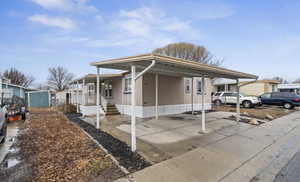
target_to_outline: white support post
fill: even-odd
[[[85,105],[86,102],[85,101],[86,97],[85,99],[85,89],[86,91],[85,86],[85,79],[83,79],[82,84],[82,105]]]
[[[205,81],[204,77],[202,77],[201,86],[201,95],[202,93],[201,97],[202,95],[201,101],[202,109],[201,107],[202,111],[202,116],[201,114],[202,118],[202,132],[205,133],[206,131],[206,123],[205,118],[206,120],[205,115],[205,109],[204,102],[205,96],[204,98],[205,90],[204,91],[205,86],[204,88]]]
[[[28,107],[32,106],[30,104],[30,93],[28,91],[27,95],[28,94],[27,98],[28,100]]]
[[[99,94],[100,96],[99,91],[99,79],[100,81],[99,69],[101,68],[97,67],[97,77],[96,90],[97,94],[96,92],[96,105],[97,113],[96,128],[99,129],[100,127],[100,111],[99,98],[100,100]]]
[[[122,95],[121,96],[122,110],[122,114],[124,114],[124,94],[125,80],[123,77],[121,83],[122,81],[122,88],[121,93]]]
[[[194,80],[192,76],[191,85],[191,105],[192,115],[194,115],[194,105],[193,101],[194,99],[193,100],[194,92],[194,85],[193,87],[194,83],[193,85]]]
[[[76,106],[77,110],[76,108],[78,114],[79,112],[79,84],[77,80],[76,85]]]
[[[99,89],[100,89],[99,93],[100,97],[99,95],[99,100],[100,104],[98,105],[102,106],[102,97],[103,95],[102,88],[103,90],[102,85],[101,77],[99,75]],[[99,74],[101,75],[102,74],[102,70],[99,70]]]
[[[239,124],[240,118],[240,90],[239,83],[239,79],[236,80],[237,84],[237,97],[236,110],[237,114],[236,115],[236,119]]]
[[[52,92],[48,91],[48,95],[49,107],[51,107],[52,106],[51,101],[51,93]]]
[[[4,96],[2,86],[2,79],[0,75],[0,96],[1,100],[0,101],[2,105],[3,98],[3,94]]]
[[[155,117],[157,121],[158,119],[158,74],[155,74]]]
[[[136,79],[136,69],[135,65],[132,65],[131,68],[131,113],[132,111],[131,116],[131,149],[134,153],[136,150],[136,117],[135,108],[136,102],[135,98],[136,94],[135,87]]]

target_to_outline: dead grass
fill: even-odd
[[[42,182],[49,181],[54,181],[58,182],[63,181],[88,181],[100,176],[103,176],[100,181],[111,181],[123,175],[123,174],[120,170],[105,153],[89,138],[77,127],[69,121],[61,114],[50,109],[40,109],[36,110],[31,110],[31,115],[30,120],[26,122],[24,132],[18,137],[20,147],[24,160],[31,165],[34,175],[33,180]]]
[[[294,110],[288,110],[283,108],[277,107],[268,107],[260,106],[262,107],[248,108],[241,108],[241,114],[249,115],[251,117],[259,119],[266,119],[266,115],[270,115],[275,119],[286,115],[292,112],[294,112]],[[219,111],[232,112],[236,112],[236,106],[232,106],[228,105],[226,106],[215,106],[212,110]]]

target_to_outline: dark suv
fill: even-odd
[[[271,105],[275,105],[282,106],[287,109],[291,109],[297,106],[300,106],[300,96],[295,94],[296,93],[284,92],[275,92],[271,93],[266,93],[260,96],[261,102],[262,104]]]

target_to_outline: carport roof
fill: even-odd
[[[135,65],[137,70],[137,71],[141,71],[151,64],[154,59],[155,62],[155,66],[151,68],[148,72],[161,74],[173,76],[198,77],[204,76],[207,77],[216,77],[233,79],[237,79],[241,78],[246,79],[257,79],[258,76],[251,74],[241,72],[223,68],[208,65],[197,62],[166,56],[159,55],[155,54],[144,54],[140,55],[128,57],[92,62],[91,65],[97,67],[114,69],[123,70],[130,70],[131,65]]]
[[[97,74],[88,74],[86,75],[81,77],[74,80],[70,82],[70,84],[75,83],[82,83],[84,79],[86,83],[93,82],[95,82],[97,77]],[[100,76],[102,80],[105,79],[113,78],[115,77],[119,77],[123,76],[126,72],[121,72],[123,73],[107,74],[102,74],[98,75]]]

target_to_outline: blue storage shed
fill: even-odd
[[[52,95],[50,91],[31,91],[26,93],[26,102],[28,107],[51,107],[52,105]]]

